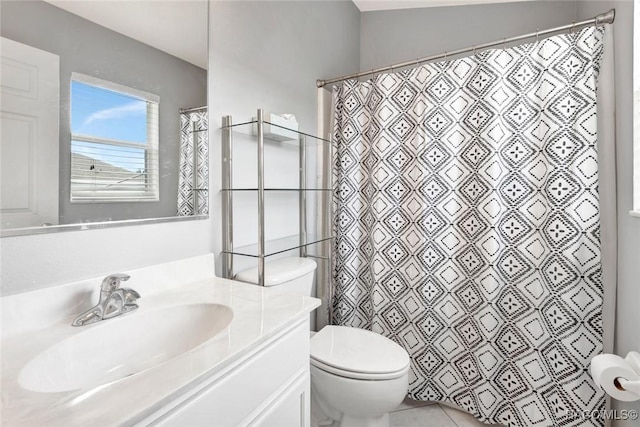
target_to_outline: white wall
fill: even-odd
[[[0,251],[1,263],[0,280],[2,295],[8,295],[136,268],[147,266],[211,252],[212,222],[207,220],[124,227],[110,229],[78,231],[28,236],[8,237],[0,239]]]
[[[633,4],[631,0],[619,1],[603,1],[582,0],[578,2],[578,19],[588,19],[611,8],[617,9],[613,27],[614,37],[616,104],[616,145],[618,236],[618,271],[615,352],[623,357],[630,351],[640,351],[640,311],[638,307],[640,300],[640,218],[630,217],[629,212],[632,208],[632,194],[633,122],[632,114],[633,98]],[[640,402],[626,403],[616,402],[614,407],[621,409],[634,409],[640,413]],[[626,421],[616,421],[615,426],[640,426],[640,420]]]

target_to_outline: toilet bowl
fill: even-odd
[[[311,401],[311,426],[354,427],[389,427],[388,413],[399,405],[407,394],[410,362],[408,352],[391,340],[374,332],[352,327],[328,325],[312,336],[310,345]],[[265,286],[272,287],[274,292],[284,292],[311,296],[316,262],[307,258],[291,257],[265,262]],[[238,273],[234,279],[256,284],[258,276],[257,267]]]
[[[344,427],[388,427],[388,413],[399,405],[407,394],[409,369],[409,356],[404,349],[389,339],[373,332],[351,327],[328,325],[311,338],[311,377],[312,425],[330,425]]]

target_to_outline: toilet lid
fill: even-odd
[[[329,367],[345,373],[364,374],[384,374],[401,373],[409,367],[409,355],[404,349],[391,340],[377,333],[357,328],[329,325],[314,335],[311,341],[311,363],[320,368]],[[361,378],[364,375],[354,375]]]

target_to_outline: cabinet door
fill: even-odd
[[[263,412],[255,419],[249,423],[249,426],[270,427],[309,427],[310,423],[310,389],[309,376],[305,375],[300,377]]]
[[[288,395],[290,390],[301,381],[309,388],[309,321],[305,319],[301,323],[280,337],[260,347],[242,363],[221,374],[214,381],[175,406],[167,410],[158,418],[149,417],[142,425],[152,422],[154,426],[170,427],[199,426],[231,427],[244,426],[269,413],[278,406],[288,407],[290,403],[278,403]],[[300,425],[298,417],[295,424],[270,424],[279,427],[300,426],[308,427],[308,422]],[[295,410],[300,413],[300,392],[296,398]],[[306,403],[304,417],[309,418],[308,403]],[[304,395],[305,403],[309,398],[308,390]]]

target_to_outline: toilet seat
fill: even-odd
[[[387,380],[399,378],[405,374],[409,368],[409,364],[403,369],[397,372],[379,373],[366,373],[339,369],[323,363],[311,358],[311,365],[325,372],[338,376],[351,379],[357,379],[374,381],[377,380]]]
[[[374,332],[352,327],[330,325],[325,327],[311,339],[311,364],[321,370],[346,378],[372,380],[385,380],[399,378],[409,370],[409,357],[406,351],[392,340]]]

